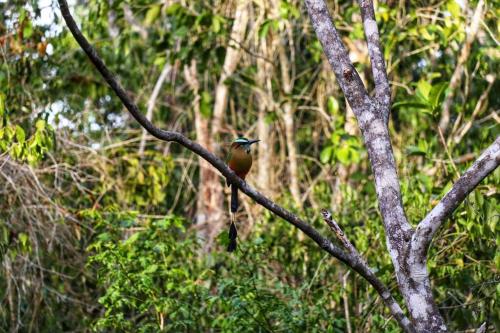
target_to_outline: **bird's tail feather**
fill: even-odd
[[[230,203],[231,213],[236,213],[236,212],[238,209],[238,189],[235,185],[231,185],[231,201]]]
[[[231,221],[231,224],[229,230],[229,243],[227,249],[228,252],[232,252],[236,250],[237,244],[237,230],[234,221]]]
[[[229,230],[229,243],[227,249],[228,252],[232,252],[236,250],[237,246],[237,230],[235,224],[235,213],[237,212],[239,204],[238,203],[238,189],[235,185],[231,185],[231,195],[230,208],[232,216],[231,224]]]

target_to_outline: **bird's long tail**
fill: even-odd
[[[236,213],[238,209],[238,189],[235,185],[231,185],[231,202],[230,200],[231,213]]]
[[[235,224],[235,213],[237,212],[238,208],[238,189],[235,185],[231,185],[231,199],[230,203],[231,213],[231,224],[229,230],[229,243],[227,248],[228,252],[232,252],[236,249],[237,245],[237,230]]]

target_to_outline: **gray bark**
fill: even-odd
[[[407,220],[402,202],[401,192],[387,124],[390,110],[390,88],[380,45],[378,30],[374,15],[373,5],[371,1],[359,0],[375,86],[375,97],[369,96],[359,76],[350,62],[344,46],[330,17],[326,3],[322,0],[306,0],[306,6],[314,28],[337,79],[357,119],[367,150],[375,180],[375,184],[380,211],[384,224],[387,246],[394,266],[399,287],[411,316],[414,328],[419,332],[446,332],[447,328],[433,298],[430,281],[426,265],[427,248],[435,233],[446,217],[450,215],[481,180],[498,167],[500,146],[499,139],[491,146],[457,182],[453,188],[420,224],[415,232]]]

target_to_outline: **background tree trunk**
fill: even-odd
[[[248,22],[249,12],[248,3],[245,1],[238,1],[235,11],[234,20],[221,75],[215,90],[215,96],[213,112],[213,117],[211,123],[201,115],[197,119],[197,132],[202,140],[199,142],[220,157],[222,153],[220,141],[220,136],[228,101],[228,88],[225,82],[236,70],[241,54],[241,49],[240,44],[244,39],[245,34]],[[226,225],[224,201],[224,187],[223,182],[216,171],[208,166],[207,162],[200,158],[200,190],[197,201],[197,210],[196,219],[199,230],[199,237],[204,239],[204,249],[209,251],[215,238]]]

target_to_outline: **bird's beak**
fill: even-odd
[[[254,139],[256,140],[249,140],[248,145],[250,145],[256,143],[260,141],[259,139]]]

